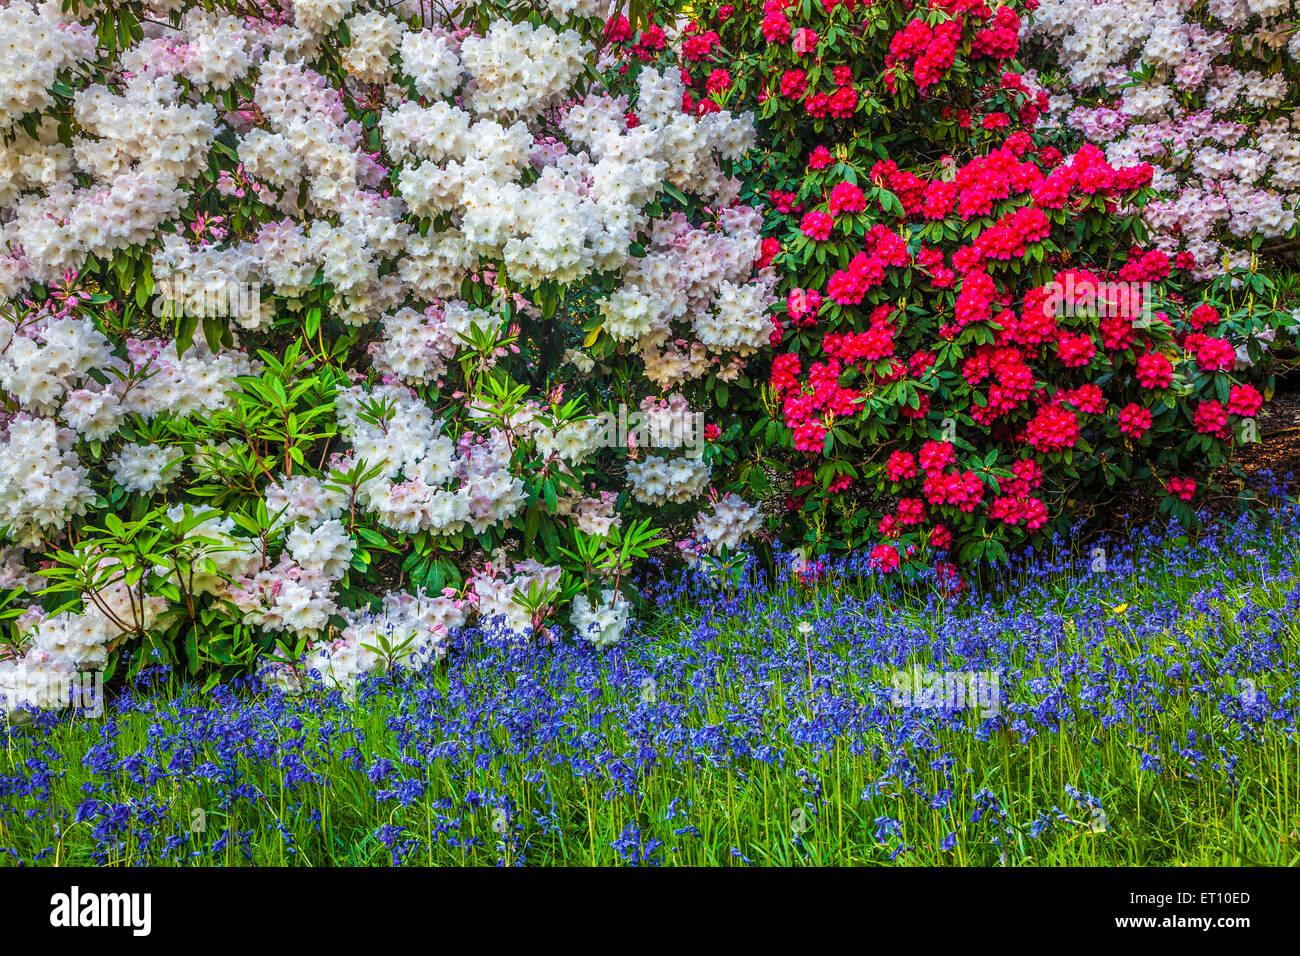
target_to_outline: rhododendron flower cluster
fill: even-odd
[[[762,525],[762,514],[757,506],[746,502],[737,495],[729,493],[713,501],[709,509],[701,512],[696,519],[694,528],[695,538],[708,551],[719,553],[726,549],[734,550],[746,539],[760,530]]]
[[[709,4],[698,11],[698,30],[718,30],[723,46],[737,50],[728,105],[745,89],[765,125],[764,179],[749,188],[770,201],[766,232],[780,241],[781,284],[772,324],[773,357],[757,413],[770,419],[762,458],[782,457],[789,470],[785,507],[807,518],[806,539],[822,546],[868,545],[873,566],[889,574],[953,549],[956,560],[1001,559],[1009,544],[1070,521],[1069,499],[1106,498],[1122,485],[1144,485],[1161,497],[1161,508],[1190,520],[1177,479],[1205,472],[1226,457],[1241,425],[1258,413],[1257,388],[1237,378],[1259,348],[1239,305],[1179,292],[1189,264],[1176,243],[1136,235],[1131,218],[1168,184],[1160,153],[1169,136],[1142,141],[1152,148],[1110,149],[1110,137],[1065,138],[1046,117],[1062,108],[1038,74],[1019,63],[1045,14],[1054,35],[1087,34],[1087,42],[1067,51],[1117,65],[1095,79],[1128,101],[1138,95],[1125,74],[1138,67],[1104,32],[1173,36],[1181,27],[1102,3],[1085,5],[1076,25],[1068,5],[950,1],[805,5],[769,0],[735,6],[724,19]],[[1166,59],[1215,59],[1189,31]],[[852,114],[831,114],[826,99],[847,87],[858,105]],[[1233,94],[1266,101],[1280,85],[1262,74],[1263,91]],[[1177,130],[1186,113],[1170,107],[1162,130]],[[698,85],[701,67],[682,57],[678,64]],[[1276,196],[1249,214],[1267,216]],[[1227,165],[1209,175],[1221,183]]]
[[[31,611],[8,675],[108,666],[108,645],[136,654],[144,629],[161,620],[191,667],[237,666],[228,642],[252,641],[273,681],[299,688],[309,676],[346,686],[373,668],[437,659],[447,633],[474,611],[527,637],[578,590],[571,621],[584,638],[612,644],[627,626],[631,605],[612,581],[565,562],[582,535],[604,540],[627,528],[617,502],[696,529],[718,548],[734,549],[762,523],[760,511],[728,494],[693,521],[722,451],[716,425],[706,450],[626,441],[602,428],[604,402],[632,401],[668,435],[694,413],[681,389],[700,395],[743,378],[749,360],[769,344],[777,249],[730,171],[756,140],[751,116],[719,108],[693,109],[679,71],[647,66],[625,80],[596,54],[599,42],[627,35],[604,25],[607,3],[549,0],[530,21],[436,15],[414,3],[302,0],[262,14],[235,4],[127,3],[117,12],[19,0],[0,10],[0,30],[21,56],[0,58],[0,508],[6,579],[37,595],[45,580],[29,572],[58,547],[109,570],[78,592],[83,607],[46,619]],[[101,528],[113,548],[131,546],[125,519],[146,514],[167,530],[176,558],[139,579],[74,543]],[[246,629],[187,651],[182,623],[212,606]],[[701,30],[686,38],[691,57],[709,62],[719,37]],[[721,98],[734,80],[715,62],[704,89]],[[667,43],[650,31],[638,41],[648,55]],[[618,395],[592,378],[619,379]]]
[[[620,640],[629,622],[631,609],[627,600],[617,590],[607,589],[600,594],[600,603],[593,606],[585,595],[580,595],[574,600],[571,620],[579,636],[599,647],[615,644]]]
[[[1300,206],[1300,130],[1294,109],[1300,100],[1299,34],[1295,30],[1296,7],[1287,0],[1214,0],[1206,6],[1163,0],[1136,7],[1116,0],[1043,0],[1026,34],[1041,49],[1044,65],[1060,65],[1062,81],[1052,97],[1052,122],[1103,147],[1113,163],[1152,162],[1158,169],[1153,185],[1158,195],[1141,210],[1159,249],[1180,254],[1179,265],[1197,279],[1212,279],[1222,270],[1225,259],[1235,268],[1250,269],[1252,252],[1285,245],[1285,237],[1295,237]]]

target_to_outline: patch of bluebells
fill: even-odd
[[[942,820],[932,842],[945,854],[972,840],[1000,855],[1020,836],[1044,840],[1103,804],[1073,783],[1052,802],[1025,808],[983,787],[954,740],[1016,745],[1060,732],[1084,749],[1121,741],[1146,776],[1176,775],[1235,794],[1252,749],[1295,748],[1300,676],[1293,631],[1300,607],[1300,507],[1290,503],[1264,515],[1212,522],[1195,538],[1176,527],[1153,527],[1079,548],[1066,541],[988,572],[991,583],[958,593],[939,577],[884,587],[863,554],[826,563],[816,582],[789,571],[781,554],[771,574],[753,559],[733,585],[722,589],[703,570],[664,578],[647,589],[662,621],[681,620],[679,629],[635,626],[621,645],[601,650],[584,641],[522,642],[489,625],[455,632],[446,660],[422,672],[396,672],[368,679],[351,695],[329,689],[292,697],[242,681],[167,696],[152,668],[110,704],[104,719],[80,721],[77,760],[66,756],[68,715],[40,714],[0,736],[0,853],[26,864],[46,860],[59,835],[75,825],[92,834],[94,863],[251,859],[256,845],[291,861],[322,851],[302,833],[325,832],[320,806],[346,792],[371,805],[381,825],[353,834],[375,861],[397,864],[495,849],[498,862],[525,863],[534,845],[562,839],[586,847],[586,812],[562,794],[631,808],[606,843],[628,865],[668,863],[700,835],[707,810],[682,797],[647,808],[644,796],[690,769],[753,783],[765,769],[784,775],[809,821],[827,820],[826,759],[857,762],[868,774],[859,796],[864,839],[885,859],[906,860],[928,836],[911,830],[909,806]],[[995,672],[1001,675],[996,712],[960,706],[902,707],[892,701],[892,675],[919,664],[933,672]],[[1146,584],[1142,608],[1126,609],[1159,554],[1160,574],[1181,584],[1167,593]],[[14,833],[47,833],[50,846],[5,845]],[[189,832],[191,806],[205,807],[207,832]],[[723,844],[737,863],[757,855],[752,846]],[[1176,709],[1192,718],[1173,735],[1166,716]],[[1104,571],[1091,560],[1097,546],[1105,549]],[[263,833],[238,825],[262,819]]]

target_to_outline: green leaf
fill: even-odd
[[[196,626],[192,626],[188,629],[185,643],[188,669],[191,675],[197,675],[200,669],[201,662],[200,662],[198,642],[198,630]]]
[[[226,323],[222,318],[214,316],[204,316],[202,320],[204,338],[210,350],[215,353],[219,352],[226,329]]]
[[[193,345],[194,337],[199,325],[200,317],[187,315],[178,320],[175,341],[178,356],[182,355]]]

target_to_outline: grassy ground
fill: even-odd
[[[341,692],[289,698],[237,688],[177,692],[167,673],[112,704],[103,718],[42,717],[0,736],[0,862],[53,864],[557,864],[1216,865],[1300,863],[1300,743],[1297,739],[1300,511],[1292,506],[1265,517],[1222,524],[1194,541],[1176,531],[1156,531],[1023,561],[988,587],[954,596],[942,580],[888,587],[846,564],[813,583],[748,581],[726,592],[685,578],[658,589],[659,615],[612,652],[561,644],[524,646],[474,631],[460,636],[443,664],[422,674],[390,676],[348,700]],[[976,679],[976,707],[900,693],[900,672]]]

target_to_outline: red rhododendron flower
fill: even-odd
[[[1002,59],[1009,59],[1015,56],[1019,48],[1019,40],[1020,18],[1010,6],[999,7],[995,15],[993,25],[976,33],[972,47],[972,56],[987,56]]]
[[[1050,237],[1051,223],[1049,218],[1039,209],[1032,207],[1025,207],[1014,211],[1007,221],[1010,227],[1020,233],[1028,242],[1037,242]]]
[[[801,361],[798,355],[792,354],[777,355],[773,360],[769,382],[770,386],[781,396],[788,391],[797,390],[799,386],[797,376],[801,370]]]
[[[631,24],[625,16],[619,15],[608,19],[604,32],[607,40],[613,43],[620,43],[628,39],[632,34]]]
[[[807,87],[805,72],[801,70],[791,70],[786,72],[781,76],[780,89],[782,96],[794,100],[802,99]]]
[[[1028,497],[1031,491],[1041,486],[1043,479],[1043,471],[1035,460],[1026,458],[1016,462],[1010,467],[1014,477],[999,480],[1000,490],[1006,495],[1018,498]]]
[[[914,353],[908,360],[908,370],[915,377],[919,378],[936,363],[937,359],[936,354],[922,350]]]
[[[879,259],[887,266],[905,267],[912,263],[906,240],[888,228],[882,225],[876,225],[869,229],[864,239],[868,252]]]
[[[1198,403],[1193,416],[1193,424],[1198,433],[1218,435],[1222,435],[1227,424],[1227,411],[1221,403],[1215,400],[1205,400]]]
[[[1100,387],[1093,383],[1088,383],[1073,390],[1061,391],[1055,396],[1054,401],[1067,403],[1087,414],[1102,414],[1109,403],[1102,393]]]
[[[972,322],[989,321],[993,318],[992,305],[998,293],[992,278],[982,271],[972,271],[965,275],[954,305],[954,322],[942,328],[940,334],[949,339]],[[958,259],[954,256],[954,264],[958,264]]]
[[[928,475],[938,474],[948,467],[956,463],[956,452],[955,447],[951,442],[931,441],[924,442],[919,453],[919,460],[921,468]]]
[[[925,510],[924,503],[921,499],[907,497],[899,500],[897,510],[898,520],[901,525],[909,526],[924,522]]]
[[[824,424],[818,420],[804,421],[794,429],[793,440],[794,447],[800,451],[820,453],[822,451],[827,430]]]
[[[1120,281],[1135,283],[1159,281],[1169,276],[1171,269],[1171,264],[1168,255],[1160,250],[1143,251],[1135,248],[1130,258],[1119,271]]]
[[[1211,337],[1207,337],[1195,348],[1195,356],[1198,367],[1206,371],[1230,370],[1234,366],[1236,359],[1236,352],[1233,346],[1225,340]]]
[[[912,74],[918,89],[924,91],[936,83],[955,61],[964,23],[956,18],[948,20],[932,28],[923,20],[918,18],[911,21],[892,38],[889,55],[886,60],[887,67],[894,63],[912,61]]]
[[[823,299],[818,291],[795,288],[787,296],[787,311],[791,319],[797,326],[804,327],[814,325]]]
[[[732,80],[730,73],[726,70],[721,68],[712,70],[706,79],[705,88],[708,93],[713,94],[723,92],[731,86]]]
[[[885,265],[879,258],[860,252],[851,260],[848,268],[835,272],[828,281],[827,294],[832,300],[842,305],[848,304],[855,305],[860,304],[868,290],[878,285],[883,281],[885,273]]]
[[[1188,322],[1195,330],[1200,331],[1209,326],[1217,324],[1221,321],[1220,315],[1215,308],[1207,303],[1202,303],[1190,311],[1186,317]]]
[[[681,41],[681,55],[686,60],[706,60],[722,40],[719,35],[710,30],[705,33],[689,36]]]
[[[801,28],[795,31],[793,41],[791,45],[792,51],[798,55],[813,52],[816,48],[818,40],[818,36],[816,32],[809,28]]]
[[[1078,421],[1074,413],[1059,405],[1045,405],[1027,425],[1025,432],[1025,440],[1037,450],[1041,452],[1061,451],[1074,446],[1078,439],[1080,432]]]
[[[1152,416],[1151,411],[1135,403],[1130,403],[1121,410],[1119,417],[1119,428],[1122,433],[1133,438],[1139,438],[1150,429],[1152,422]]]
[[[650,25],[643,30],[639,39],[638,45],[648,51],[660,51],[666,48],[667,42],[666,35],[662,28],[657,25]]]
[[[1168,480],[1168,491],[1185,501],[1192,501],[1196,490],[1197,484],[1194,479],[1187,477],[1175,477]]]
[[[1096,346],[1091,336],[1085,333],[1075,334],[1062,332],[1058,334],[1056,349],[1058,357],[1062,364],[1067,367],[1082,367],[1089,364],[1096,352]]]
[[[1263,401],[1262,395],[1253,385],[1245,384],[1231,386],[1226,407],[1227,412],[1246,417],[1254,417],[1262,407]]]
[[[830,95],[818,92],[809,95],[805,101],[805,108],[809,116],[816,118],[823,118],[829,115],[830,105]]]
[[[873,547],[869,555],[869,562],[872,567],[884,573],[892,572],[900,566],[901,560],[899,553],[893,545],[881,544]]]
[[[917,465],[914,457],[910,452],[902,451],[893,451],[886,463],[885,474],[888,480],[897,483],[917,476]]]
[[[809,170],[818,170],[826,168],[833,164],[834,160],[833,156],[829,150],[824,146],[818,146],[810,155],[808,165]]]
[[[1167,356],[1157,352],[1153,352],[1142,356],[1137,360],[1136,375],[1139,382],[1143,387],[1151,389],[1169,387],[1172,382],[1173,372],[1173,366]]]
[[[761,23],[761,31],[765,39],[769,44],[782,43],[786,42],[790,39],[792,30],[790,22],[782,12],[767,12]]]
[[[1026,252],[1025,237],[1018,231],[1006,225],[997,224],[986,229],[976,238],[973,247],[982,258],[1002,261],[1023,258]]]
[[[927,475],[922,485],[927,499],[933,505],[955,505],[963,512],[972,512],[983,496],[984,485],[975,473],[968,470],[962,473],[948,472]]]
[[[777,190],[772,190],[766,193],[779,213],[789,214],[794,208],[794,203],[796,198],[796,194],[789,192]]]
[[[1027,531],[1035,531],[1046,523],[1048,515],[1045,505],[1039,499],[1004,496],[994,499],[988,510],[988,517],[1014,526],[1024,522]]]
[[[1104,347],[1113,351],[1121,351],[1130,347],[1134,340],[1134,328],[1132,320],[1124,315],[1106,315],[1101,318],[1099,325]]]
[[[800,227],[804,235],[818,241],[825,241],[829,239],[834,225],[834,218],[830,213],[822,211],[812,211],[805,214],[801,222]]]
[[[894,346],[892,336],[887,329],[873,329],[863,333],[833,333],[826,335],[823,341],[823,350],[828,355],[837,356],[847,362],[877,362],[892,355]]]
[[[1009,135],[1004,144],[1005,148],[1009,150],[1018,157],[1022,156],[1034,147],[1033,137],[1022,129]]]
[[[951,211],[955,205],[958,197],[958,188],[954,183],[936,180],[926,186],[922,209],[922,213],[927,219],[936,220],[945,218]]]
[[[865,210],[866,206],[865,194],[856,184],[845,181],[838,184],[832,188],[827,198],[828,209],[834,214],[842,212],[859,212]]]
[[[714,30],[687,37],[682,41],[682,55],[685,60],[696,61],[708,58],[720,41],[719,35]]]
[[[850,86],[842,86],[832,93],[826,101],[826,112],[832,117],[842,119],[850,117],[856,110],[859,100],[856,90]]]

